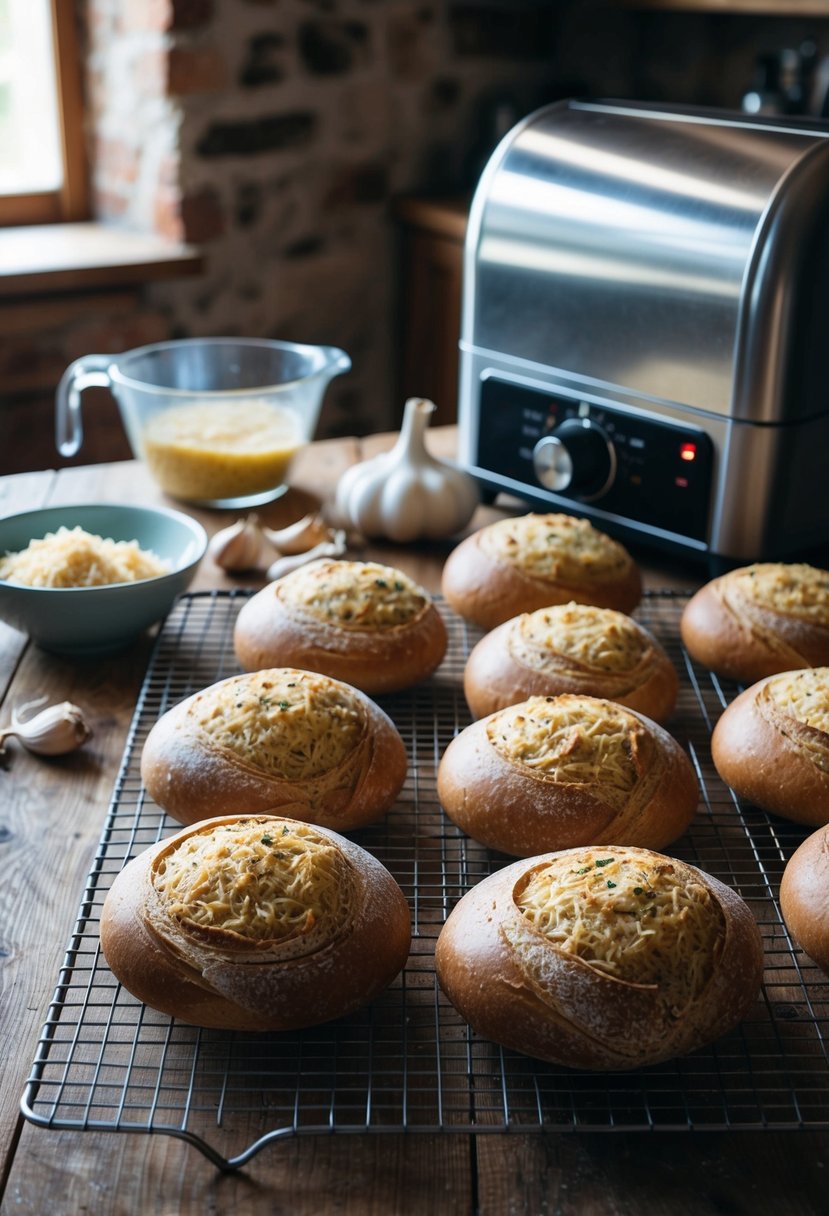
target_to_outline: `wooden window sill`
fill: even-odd
[[[0,229],[0,297],[49,292],[74,291],[181,277],[198,273],[204,263],[196,248],[151,234],[133,232],[94,222],[15,227]]]

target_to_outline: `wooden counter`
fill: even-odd
[[[45,694],[52,702],[69,698],[89,712],[94,739],[74,755],[46,761],[10,744],[7,770],[0,770],[0,849],[5,880],[0,891],[0,961],[2,965],[0,1130],[4,1167],[2,1212],[48,1216],[158,1213],[200,1216],[206,1213],[385,1216],[394,1213],[454,1216],[558,1213],[562,1216],[688,1216],[699,1213],[802,1216],[825,1211],[829,1134],[811,1131],[718,1133],[471,1135],[359,1135],[297,1137],[269,1146],[241,1173],[221,1174],[194,1147],[165,1135],[43,1130],[22,1120],[18,1107],[107,809],[151,646],[148,636],[117,657],[76,663],[47,656],[5,625],[0,630],[0,680],[3,722],[11,707]],[[0,514],[41,504],[91,500],[162,502],[141,466],[126,463],[0,478]],[[338,440],[313,445],[296,465],[291,492],[265,512],[272,525],[288,522],[330,489],[350,462],[389,444],[388,436],[364,441]],[[449,542],[415,550],[376,546],[364,551],[405,569],[434,591]],[[657,565],[647,570],[648,582],[694,585],[696,572]],[[197,577],[195,588],[238,586],[206,559]],[[195,512],[212,532],[229,520],[220,512]],[[451,450],[453,431],[430,435],[432,450]],[[489,507],[473,521],[475,526],[499,513]]]

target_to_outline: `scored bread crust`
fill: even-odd
[[[514,653],[511,643],[529,614],[523,614],[498,626],[485,635],[472,649],[464,669],[464,691],[467,702],[474,716],[479,718],[533,696],[554,696],[565,693],[586,694],[619,702],[657,721],[664,721],[674,710],[678,689],[678,678],[675,668],[660,644],[635,622],[627,618],[643,638],[644,647],[638,662],[627,671],[604,670],[578,662],[566,654],[549,648],[544,653],[544,668],[532,666]]]
[[[722,714],[712,733],[711,748],[714,764],[721,778],[741,797],[765,810],[802,824],[817,827],[829,823],[829,734],[787,713],[770,694],[770,686],[787,673],[778,673],[757,682],[738,695]],[[829,683],[829,669],[824,669]]]
[[[339,763],[314,778],[289,778],[266,771],[254,753],[247,758],[217,743],[201,726],[198,719],[206,707],[252,677],[241,674],[216,683],[171,707],[152,727],[141,752],[141,779],[154,802],[183,825],[223,814],[242,813],[253,814],[274,809],[297,819],[346,831],[378,820],[393,804],[403,785],[409,763],[405,746],[390,717],[363,692],[322,675],[313,678],[344,689],[361,714],[359,739]],[[282,668],[254,674],[260,678],[294,671]],[[296,670],[297,679],[308,674]]]
[[[809,620],[785,610],[751,600],[740,593],[740,581],[751,569],[787,571],[784,563],[766,563],[759,566],[735,569],[708,582],[693,595],[683,610],[680,626],[682,640],[690,655],[705,667],[726,677],[748,684],[777,673],[804,667],[829,665],[829,609],[824,619]],[[825,571],[799,566],[803,570],[814,569],[815,579],[826,579]]]
[[[487,726],[498,719],[499,711],[467,726],[450,742],[439,763],[437,779],[438,800],[449,818],[469,836],[490,848],[519,857],[592,844],[623,844],[658,849],[677,839],[691,823],[699,803],[699,786],[690,762],[681,745],[663,728],[643,715],[627,710],[621,712],[628,722],[626,744],[635,757],[637,779],[621,807],[608,800],[600,769],[591,783],[567,782],[507,757],[493,745]],[[564,694],[550,699],[565,710],[618,711],[622,708],[596,698]],[[517,705],[532,710],[532,699]]]
[[[825,825],[806,838],[791,856],[784,870],[779,893],[780,907],[786,926],[796,942],[825,973],[829,974],[829,825]]]
[[[587,562],[571,577],[539,577],[486,548],[487,533],[494,525],[487,525],[464,539],[449,554],[442,573],[442,593],[452,608],[461,616],[488,631],[515,616],[551,605],[573,601],[631,612],[642,598],[641,572],[623,546],[600,533],[601,541],[620,558],[618,569],[605,573],[591,569]],[[564,519],[576,525],[587,525],[586,521],[556,515],[544,516],[530,515],[515,521],[518,531],[546,519],[558,522]]]
[[[317,1024],[343,1015],[369,1002],[388,986],[406,963],[411,939],[410,913],[403,892],[385,867],[360,846],[326,829],[314,829],[340,850],[349,878],[349,904],[340,932],[309,955],[281,959],[279,948],[254,951],[222,934],[214,945],[194,934],[165,908],[153,886],[154,868],[187,836],[243,821],[247,816],[224,816],[187,828],[136,856],[117,875],[103,905],[100,928],[101,946],[111,970],[129,992],[152,1008],[197,1026],[252,1031],[293,1029]],[[278,832],[287,821],[281,817],[259,816],[257,822]]]
[[[431,674],[440,664],[447,649],[447,631],[440,612],[426,592],[417,587],[424,600],[420,611],[411,619],[396,625],[363,628],[334,619],[322,619],[310,612],[299,609],[286,595],[286,577],[264,587],[242,606],[234,628],[234,648],[241,666],[249,672],[282,663],[322,673],[344,681],[371,695],[395,692],[409,687]],[[342,569],[364,567],[365,563],[338,562]],[[320,570],[334,563],[317,563]]]
[[[756,998],[762,978],[763,952],[759,930],[749,907],[735,891],[694,867],[665,857],[690,880],[704,884],[720,909],[724,930],[708,982],[698,998],[677,1017],[667,1019],[657,990],[604,974],[589,963],[557,947],[531,923],[516,904],[514,892],[528,871],[560,856],[583,857],[584,849],[574,849],[515,862],[474,886],[454,908],[441,931],[436,948],[436,968],[440,985],[451,1002],[477,1033],[491,1041],[544,1061],[589,1070],[623,1070],[642,1067],[681,1055],[709,1043],[736,1026]],[[602,849],[600,855],[640,853],[658,861],[661,856],[644,849]],[[536,980],[522,960],[531,964]]]

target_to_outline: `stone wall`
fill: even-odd
[[[87,0],[89,129],[97,217],[141,229],[149,228],[199,244],[206,256],[206,272],[197,280],[154,287],[151,304],[168,312],[175,335],[234,333],[340,345],[352,356],[353,372],[330,388],[320,429],[328,434],[361,432],[396,425],[403,403],[392,400],[396,296],[396,237],[390,202],[400,191],[466,191],[495,132],[495,115],[516,117],[555,94],[551,67],[558,17],[555,6],[532,3],[450,3],[446,0]]]

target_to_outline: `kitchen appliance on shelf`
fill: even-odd
[[[582,514],[607,532],[723,564],[803,555],[829,541],[829,125],[628,103],[570,101],[550,105],[522,120],[503,138],[481,176],[472,204],[466,237],[460,355],[459,458],[489,493],[506,492],[539,509]]]

